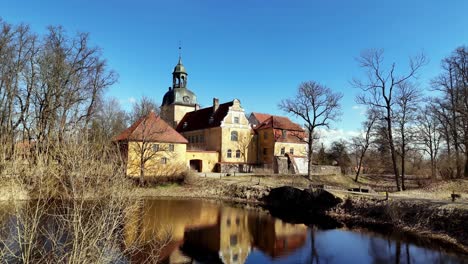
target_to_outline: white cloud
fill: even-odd
[[[128,102],[132,104],[136,102],[136,99],[134,97],[130,97],[126,100],[128,100]]]
[[[332,142],[342,140],[350,140],[352,137],[360,135],[360,132],[355,130],[332,129],[331,129],[319,129],[318,131],[318,135],[319,137],[318,141],[321,145],[322,142],[326,148],[330,146]]]
[[[353,105],[352,108],[353,110],[358,111],[359,111],[359,115],[365,115],[366,111],[366,108],[364,106],[360,105]]]

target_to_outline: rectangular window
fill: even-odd
[[[169,151],[173,152],[174,150],[174,144],[169,144]]]
[[[286,130],[282,130],[282,137],[283,139],[286,138],[287,134],[287,131]]]
[[[234,117],[234,122],[235,124],[239,124],[239,117]]]
[[[204,143],[205,142],[204,135],[200,135],[199,139],[200,143]]]
[[[285,147],[282,147],[281,150],[281,155],[284,155],[285,153]]]
[[[294,153],[294,149],[292,148],[291,147],[289,152],[292,156]]]
[[[164,157],[162,159],[161,157],[160,163],[163,164],[167,164],[168,159]]]
[[[267,139],[268,138],[268,134],[267,131],[264,131],[263,136],[264,139]]]
[[[263,151],[263,155],[267,155],[267,148],[264,148]]]
[[[153,151],[155,152],[159,151],[159,144],[153,144],[152,147]]]

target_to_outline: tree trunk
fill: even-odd
[[[466,149],[465,152],[465,160],[464,173],[464,177],[467,178],[468,178],[468,149]],[[466,147],[468,147],[467,145]]]
[[[405,183],[405,159],[406,151],[403,149],[401,157],[401,186],[402,190],[406,190]]]
[[[357,182],[358,180],[359,175],[361,170],[362,162],[363,159],[366,151],[366,150],[365,148],[363,152],[362,150],[359,160],[359,162],[358,167],[354,181]]]
[[[140,183],[139,181],[140,186],[143,186],[144,184],[144,169],[145,165],[144,158],[144,153],[141,154],[140,163]]]
[[[431,179],[436,179],[436,170],[434,154],[433,154],[431,150],[431,158],[430,156],[431,162]]]
[[[458,142],[458,141],[455,137],[454,140],[455,153],[456,173],[456,178],[461,178],[461,169],[460,152],[460,148]]]
[[[396,183],[397,191],[401,191],[399,181],[399,174],[397,164],[395,147],[394,145],[392,131],[391,112],[391,108],[387,108],[387,118],[386,116],[387,124],[387,128],[388,138],[391,154],[392,161],[395,178]]]
[[[307,174],[309,179],[311,179],[312,163],[312,155],[313,137],[313,130],[311,130],[309,131],[308,142],[308,151],[307,155],[308,165],[308,174]]]

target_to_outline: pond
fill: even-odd
[[[243,206],[203,200],[178,200],[155,199],[143,201],[131,214],[126,213],[125,220],[119,228],[119,247],[108,249],[106,254],[116,254],[112,263],[139,263],[143,260],[158,258],[158,263],[468,263],[465,256],[457,255],[441,249],[439,245],[425,241],[410,239],[400,235],[390,234],[386,235],[364,231],[349,230],[344,228],[324,229],[320,227],[288,223],[273,217],[261,208],[247,208]],[[7,234],[13,233],[15,222],[11,216],[2,218],[3,227]],[[138,242],[147,241],[137,251],[127,254],[126,248]],[[48,233],[54,232],[49,218],[40,225],[49,227]],[[68,236],[62,235],[58,241],[65,241]],[[1,262],[17,263],[10,258]],[[57,217],[57,213],[49,215]]]
[[[153,234],[162,227],[170,227],[172,234],[172,242],[161,253],[160,257],[167,263],[326,263],[465,263],[463,257],[449,254],[438,249],[438,245],[428,244],[421,246],[407,240],[403,237],[385,236],[367,232],[359,232],[342,229],[322,230],[316,227],[308,227],[302,224],[291,224],[272,217],[267,213],[260,210],[251,210],[225,204],[198,200],[150,200],[145,202],[145,206],[139,220],[142,228],[138,231],[132,226],[126,233],[135,236],[135,232]]]

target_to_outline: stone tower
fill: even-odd
[[[179,55],[179,60],[172,73],[173,77],[173,84],[166,93],[163,98],[163,101],[161,107],[161,115],[162,119],[175,128],[179,122],[184,116],[188,112],[198,110],[198,106],[195,94],[187,88],[187,77],[188,75],[182,61],[181,57]]]

